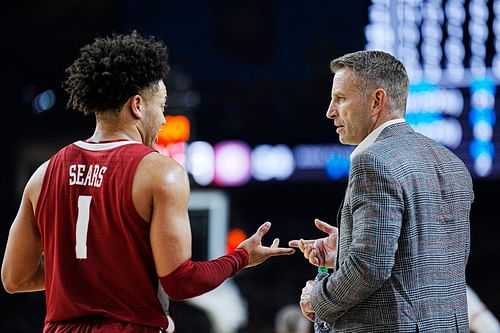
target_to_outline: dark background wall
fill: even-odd
[[[192,138],[214,143],[222,139],[242,139],[253,145],[261,143],[337,143],[337,134],[323,116],[330,99],[331,79],[328,64],[331,59],[344,53],[365,48],[363,30],[367,20],[368,0],[334,1],[266,1],[262,0],[236,1],[224,0],[146,1],[42,1],[22,0],[3,4],[2,17],[2,93],[4,129],[1,133],[1,202],[0,247],[2,256],[8,231],[19,204],[19,190],[25,183],[26,156],[45,156],[53,149],[91,134],[94,120],[64,109],[66,98],[60,88],[65,69],[76,55],[79,48],[96,36],[136,29],[145,34],[161,35],[169,47],[171,65],[175,71],[187,76],[190,89],[200,94],[200,103],[191,111],[194,122]],[[321,236],[313,227],[313,219],[317,217],[333,222],[345,188],[345,181],[317,182],[302,181],[295,183],[250,184],[242,187],[225,189],[231,199],[230,226],[244,228],[249,234],[266,219],[274,223],[267,240],[279,237],[285,245],[289,239]],[[297,303],[305,280],[313,277],[314,269],[306,263],[300,254],[289,257],[273,258],[261,266],[243,272],[234,279],[248,301],[250,320],[243,332],[271,333],[275,312],[284,304]],[[496,315],[500,317],[499,248],[498,198],[500,181],[495,179],[475,179],[476,199],[471,216],[472,244],[467,273],[469,284]],[[43,293],[7,295],[2,289],[0,299],[3,310],[0,315],[0,332],[40,332],[45,310]],[[34,113],[31,106],[32,97],[47,89],[54,89],[57,98],[55,106],[42,114]],[[185,311],[179,303],[178,312]]]

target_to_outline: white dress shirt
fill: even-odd
[[[397,118],[399,119],[394,119],[387,121],[379,126],[366,137],[363,140],[353,151],[350,156],[350,160],[352,160],[354,156],[355,156],[367,149],[370,145],[374,143],[382,131],[387,127],[393,124],[405,122],[405,118]]]

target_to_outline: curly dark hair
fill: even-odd
[[[86,114],[105,111],[119,111],[128,98],[146,88],[152,88],[161,80],[166,80],[169,69],[167,46],[157,38],[152,36],[146,37],[141,36],[137,31],[133,31],[129,34],[115,34],[102,38],[97,38],[91,43],[81,48],[79,56],[66,70],[67,77],[62,86],[70,96],[66,107],[76,109]]]

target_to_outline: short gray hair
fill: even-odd
[[[347,67],[353,69],[363,94],[367,96],[376,89],[383,88],[389,97],[388,101],[391,114],[399,113],[403,116],[405,113],[409,87],[409,79],[405,67],[400,61],[390,54],[382,51],[369,50],[367,51],[359,51],[346,54],[331,61],[330,66],[331,71],[335,73],[340,69]]]

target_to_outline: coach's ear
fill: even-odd
[[[387,93],[384,89],[380,88],[378,88],[372,93],[371,110],[371,114],[372,116],[376,116],[380,114],[385,108],[387,103]]]

